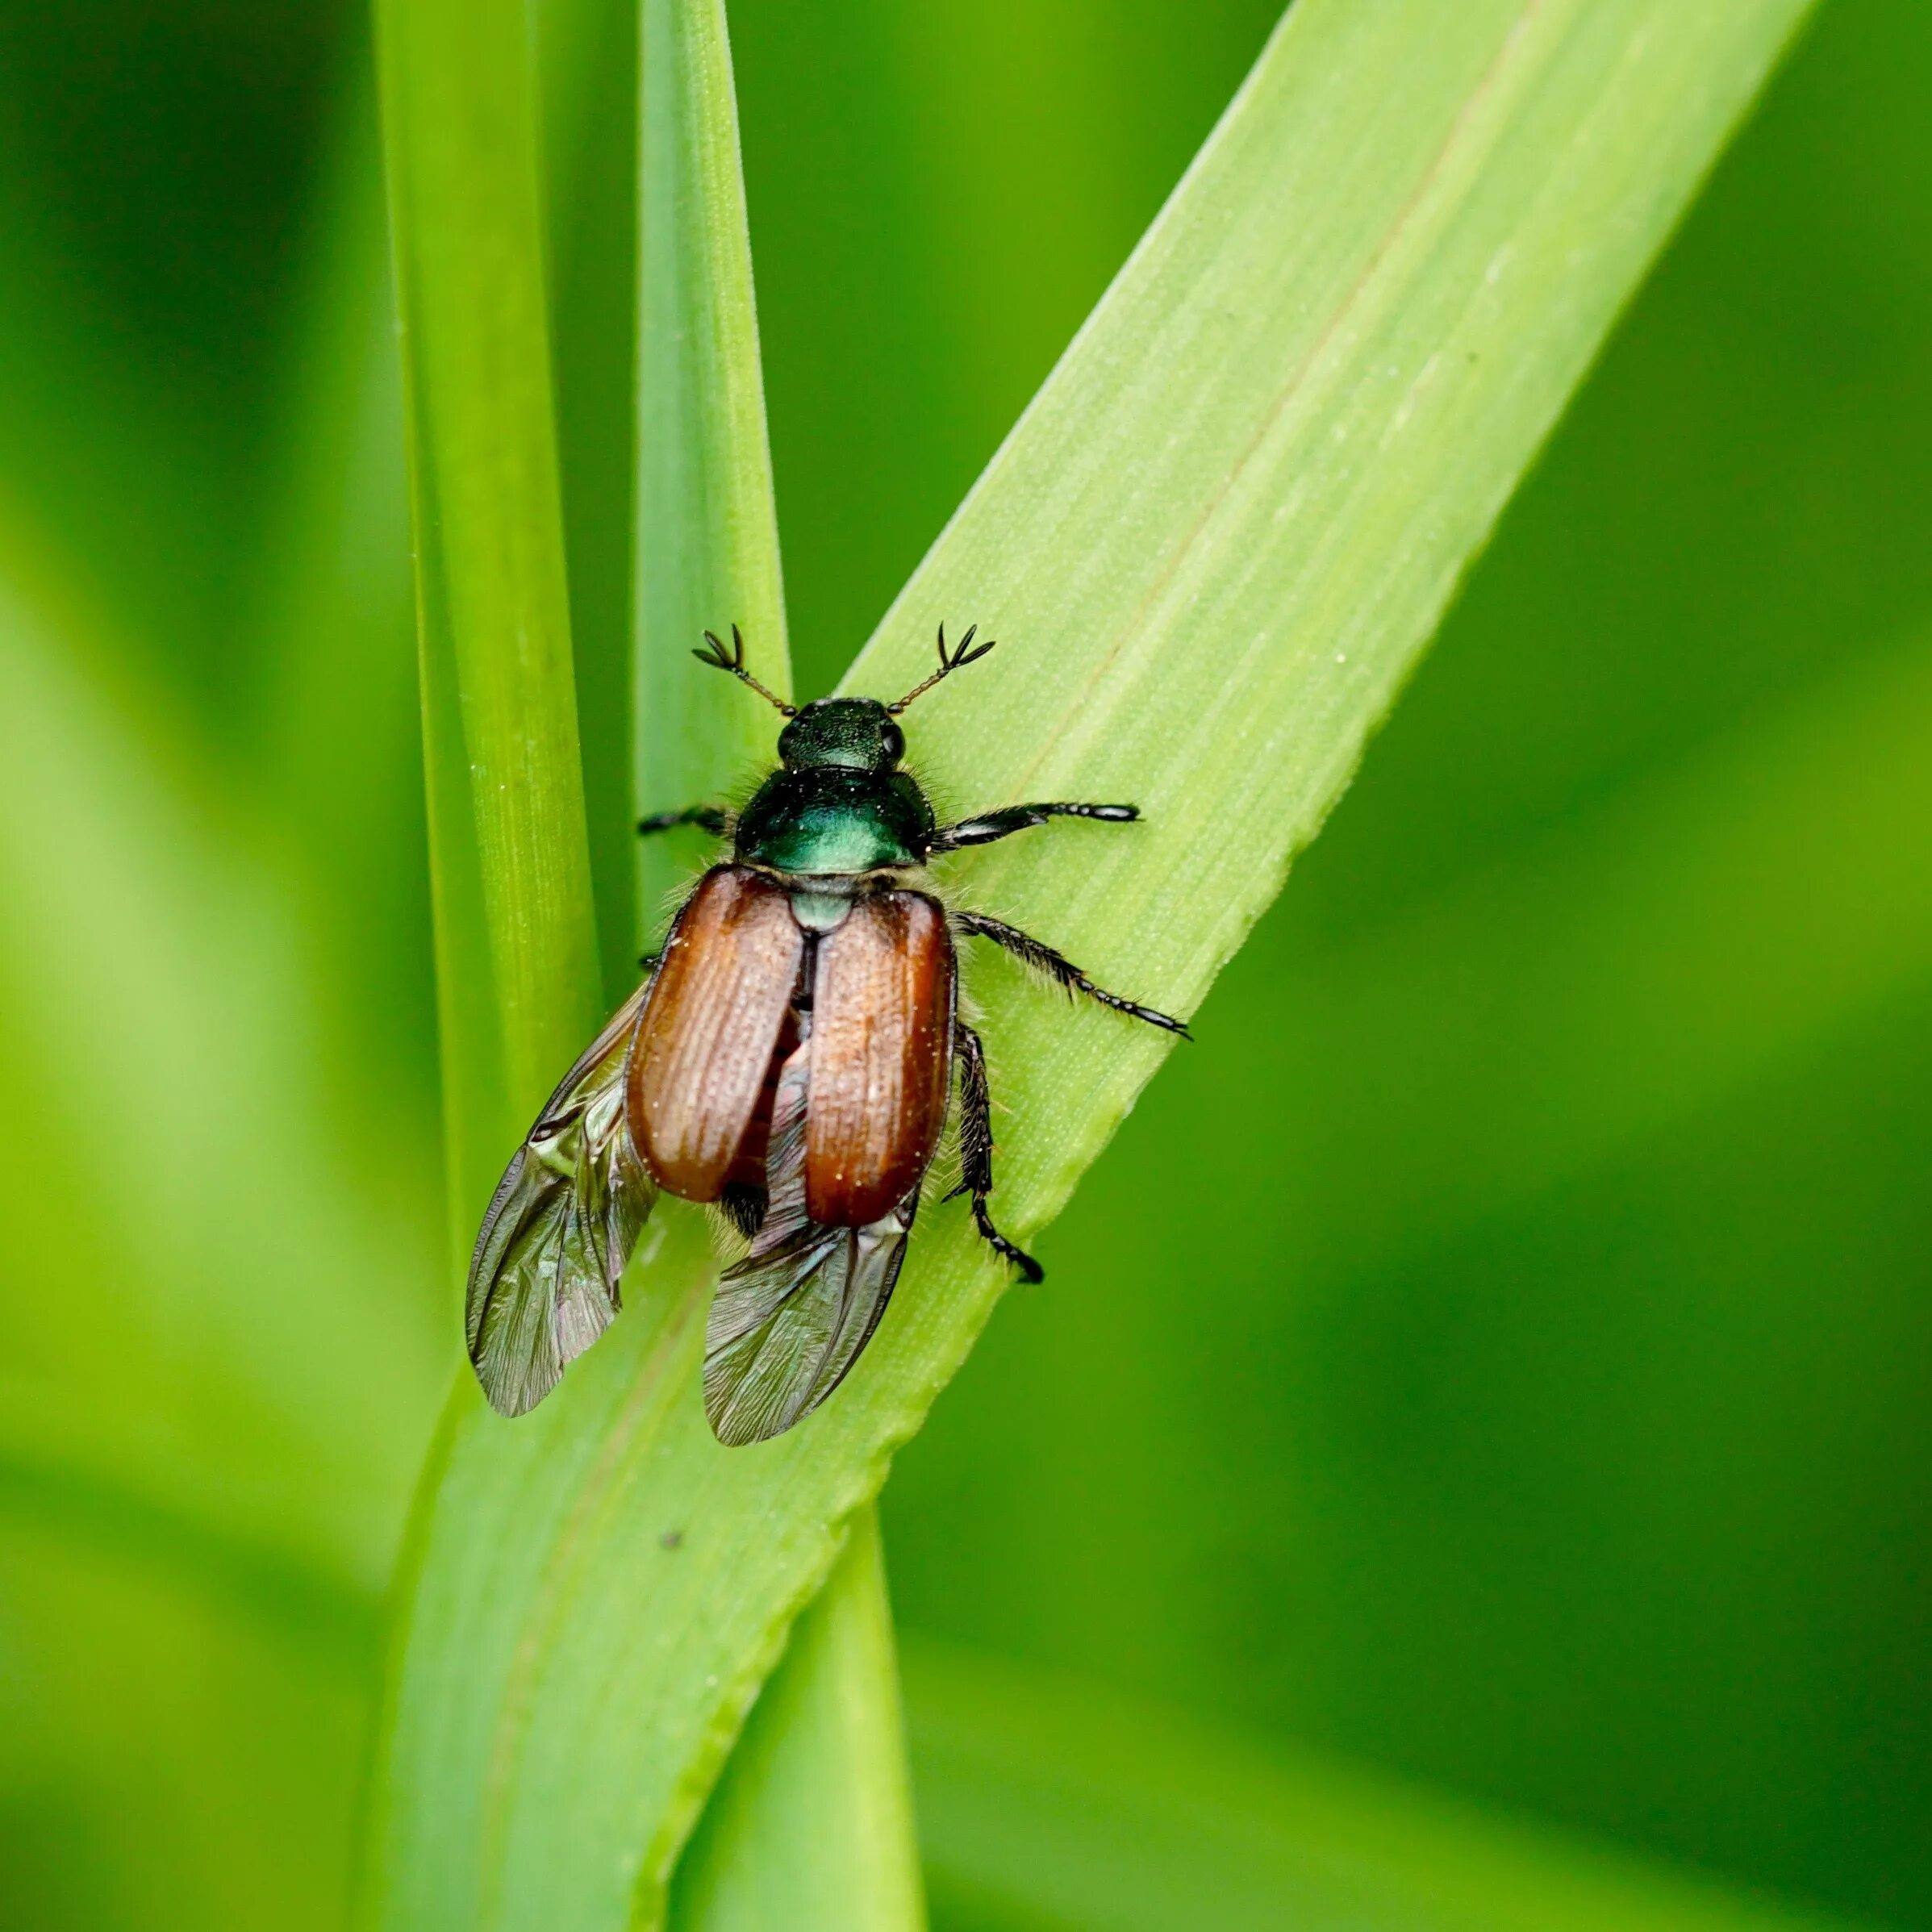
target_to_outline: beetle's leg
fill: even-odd
[[[717,1204],[741,1236],[749,1241],[756,1236],[762,1225],[768,1209],[768,1195],[766,1188],[742,1183],[727,1183]]]
[[[663,958],[661,951],[645,953],[639,956],[637,962],[639,971],[646,979],[654,973]]]
[[[1132,805],[1077,803],[1034,803],[998,809],[935,831],[928,849],[936,853],[991,842],[1058,816],[1083,818],[1115,823],[1133,822],[1139,817],[1137,807]]]
[[[685,825],[696,826],[714,837],[724,837],[730,824],[726,812],[713,806],[699,805],[680,811],[657,814],[641,819],[636,828],[640,836],[650,834]]]
[[[1041,941],[1014,927],[982,914],[962,911],[952,916],[956,930],[983,937],[1013,953],[1028,965],[1049,975],[1069,992],[1083,994],[1104,1006],[1186,1038],[1191,1038],[1185,1022],[1102,989],[1065,957]]]
[[[961,1112],[960,1148],[962,1179],[948,1198],[962,1194],[969,1195],[974,1222],[982,1237],[1032,1285],[1045,1279],[1040,1264],[1001,1234],[991,1222],[986,1204],[992,1187],[990,1092],[983,1045],[976,1031],[963,1020],[954,1020],[954,1049],[959,1064]]]

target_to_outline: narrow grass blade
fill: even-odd
[[[534,9],[546,182],[545,244],[559,454],[585,793],[604,988],[613,1001],[635,977],[637,845],[632,824],[634,673],[632,653],[636,277],[636,0],[539,0]]]
[[[314,1928],[340,1925],[384,1588],[409,1487],[447,1371],[417,1288],[440,1241],[364,1187],[327,1107],[331,1056],[305,914],[252,798],[236,799],[200,757],[191,721],[125,670],[133,654],[0,506],[0,1300],[9,1342],[0,1367],[0,1571],[6,1714],[0,1788],[41,1794],[7,1856],[7,1901],[32,1923]]]
[[[159,701],[104,689],[82,611],[23,559],[0,528],[0,896],[7,911],[0,958],[5,1296],[13,1342],[0,1372],[0,1463],[65,1471],[64,1482],[127,1497],[127,1513],[175,1516],[203,1538],[257,1546],[265,1567],[311,1567],[332,1588],[372,1598],[381,1588],[435,1370],[420,1312],[403,1300],[419,1249],[406,1221],[369,1208],[327,1133],[323,1049],[291,897],[190,758]],[[111,1096],[116,1153],[96,1159],[105,1096]],[[261,1288],[273,1262],[280,1291]]]
[[[1136,995],[1190,1012],[1340,792],[1467,563],[1609,325],[1803,11],[1800,0],[1688,10],[1661,0],[1371,8],[1306,0],[1293,10],[1179,192],[861,661],[856,683],[892,696],[923,674],[939,617],[1005,630],[1000,655],[927,699],[909,722],[916,761],[947,800],[972,808],[1031,797],[1128,797],[1148,812],[1141,827],[1063,826],[959,862],[961,885]],[[689,1221],[666,1221],[658,1265],[633,1276],[629,1312],[515,1442],[476,1412],[457,1419],[445,1479],[430,1511],[390,1750],[389,1924],[586,1929],[656,1922],[676,1852],[794,1617],[825,1578],[855,1513],[970,1346],[1005,1284],[955,1209],[934,1207],[873,1350],[833,1403],[792,1434],[755,1450],[721,1451],[705,1429],[695,1385],[709,1259]],[[1158,1064],[1165,1045],[1104,1012],[1065,1012],[991,962],[977,976],[1004,1113],[999,1211],[1016,1234],[1049,1220]]]
[[[728,25],[722,0],[644,0],[640,23],[637,380],[634,532],[635,805],[639,816],[722,796],[770,757],[777,719],[730,680],[701,671],[691,654],[703,632],[741,625],[755,674],[782,698],[792,688]],[[701,1846],[694,1849],[678,1920],[691,1932],[720,1932],[760,1922],[761,1901],[790,1901],[777,1917],[802,1930],[815,1923],[910,1932],[923,1923],[898,1706],[897,1674],[875,1519],[867,1512],[803,1641],[787,1656],[762,1710],[754,1749],[736,1757]],[[689,873],[695,841],[650,839],[638,846],[639,945],[655,942],[668,897]]]
[[[776,539],[727,46],[721,7],[655,5],[646,10],[641,254],[642,257],[637,554],[637,786],[645,804],[720,794],[746,757],[770,743],[770,721],[748,716],[739,691],[697,677],[687,652],[707,624],[723,628],[740,616],[765,645],[757,661],[764,681],[782,693],[790,690]],[[762,1751],[726,1817],[732,1884],[745,1877],[789,1896],[817,1874],[844,1915],[879,1899],[867,1923],[905,1927],[920,1917],[890,1633],[874,1531],[859,1542],[816,1622],[822,1640],[803,1647],[787,1675],[795,1694],[774,1704]],[[647,847],[646,920],[681,855]],[[692,1923],[732,1923],[736,1895],[730,1888],[692,1908]],[[863,1871],[826,1866],[828,1849],[870,1861]],[[800,1793],[822,1798],[806,1829],[797,1829]],[[478,666],[486,678],[501,668],[484,656]]]
[[[391,232],[403,339],[414,519],[453,1237],[464,1254],[497,1172],[549,1085],[595,1028],[600,1007],[580,774],[552,407],[529,31],[520,0],[378,0],[377,21]]]
[[[1721,1885],[1313,1755],[1264,1752],[1187,1717],[1091,1685],[941,1646],[909,1642],[907,1659],[908,1700],[929,1872],[949,1923],[965,1932],[1034,1932],[1077,1925],[1085,1932],[1162,1932],[1199,1924],[1224,1932],[1818,1932],[1840,1922],[1725,1891]]]
[[[371,1190],[421,1206],[440,1238],[441,1174],[433,981],[425,939],[428,887],[423,806],[423,764],[400,371],[397,357],[372,48],[361,45],[345,77],[307,223],[302,283],[279,360],[277,450],[248,624],[262,677],[252,760],[263,801],[280,817],[285,863],[303,881],[319,963],[319,999],[333,1037],[328,1058],[333,1113],[346,1141],[363,1158]],[[419,1278],[416,1298],[446,1343],[457,1287],[448,1270],[435,1269]],[[372,1118],[386,1123],[379,1140],[365,1131]]]
[[[639,815],[716,799],[770,755],[774,716],[727,678],[699,670],[690,654],[708,628],[729,640],[732,624],[741,626],[750,668],[782,698],[790,695],[791,674],[729,48],[722,0],[644,0],[641,25],[638,366],[634,553],[636,686],[633,755]],[[657,839],[640,843],[638,909],[646,941],[661,925],[666,895],[687,871],[695,848]]]
[[[464,1258],[496,1175],[549,1087],[592,1032],[601,1010],[577,731],[551,390],[531,39],[520,0],[377,0],[378,65],[403,371],[416,570],[419,649],[453,1249]],[[415,1809],[447,1809],[446,1791],[434,1780],[378,1792],[372,1909],[386,1917],[396,1892],[380,1855],[387,1819]],[[455,1401],[459,1414],[477,1400],[465,1377]]]
[[[925,1922],[899,1705],[897,1662],[875,1513],[860,1512],[845,1549],[824,1589],[801,1619],[784,1659],[762,1695],[678,1871],[670,1917],[681,1932],[766,1932],[766,1927],[839,1928],[841,1932],[905,1932]]]

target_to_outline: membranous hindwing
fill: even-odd
[[[491,1406],[508,1416],[524,1414],[554,1388],[566,1366],[599,1337],[619,1310],[620,1278],[659,1191],[632,1143],[625,1110],[626,1073],[651,983],[648,979],[617,1012],[560,1084],[508,1166],[484,1218],[469,1270],[466,1307],[468,1353]]]
[[[811,1042],[808,1037],[788,1056],[777,1083],[768,1159],[770,1206],[749,1254],[722,1275],[707,1318],[703,1379],[706,1413],[720,1443],[738,1446],[778,1435],[824,1401],[837,1387],[878,1326],[896,1282],[919,1198],[916,1183],[891,1211],[863,1227],[825,1225],[810,1220],[806,1206],[806,1127],[811,1092]]]

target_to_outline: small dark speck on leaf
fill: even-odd
[[[681,1546],[684,1539],[682,1529],[672,1529],[661,1533],[658,1539],[661,1547],[667,1550],[674,1550]]]

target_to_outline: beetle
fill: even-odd
[[[983,1045],[959,1009],[958,942],[979,937],[1004,949],[1074,995],[1185,1038],[1183,1021],[1104,990],[1051,946],[999,920],[945,905],[922,880],[931,859],[1066,817],[1120,824],[1138,818],[1135,806],[1055,802],[1014,805],[943,825],[903,760],[900,714],[933,686],[993,649],[971,629],[951,649],[939,627],[937,670],[895,703],[841,697],[791,707],[751,675],[736,626],[729,650],[710,632],[699,661],[732,674],[783,714],[778,766],[735,815],[705,804],[643,820],[642,835],[688,824],[732,841],[732,854],[696,881],[641,983],[566,1074],[509,1163],[483,1219],[467,1281],[468,1353],[488,1400],[508,1416],[532,1408],[619,1312],[619,1279],[660,1190],[720,1208],[750,1247],[722,1276],[708,1312],[703,1375],[706,1413],[722,1443],[742,1445],[781,1434],[832,1393],[875,1331],[896,1281],[919,1199],[958,1088],[959,1184],[980,1236],[1019,1275],[1037,1283],[1043,1271],[993,1223],[990,1095]]]

